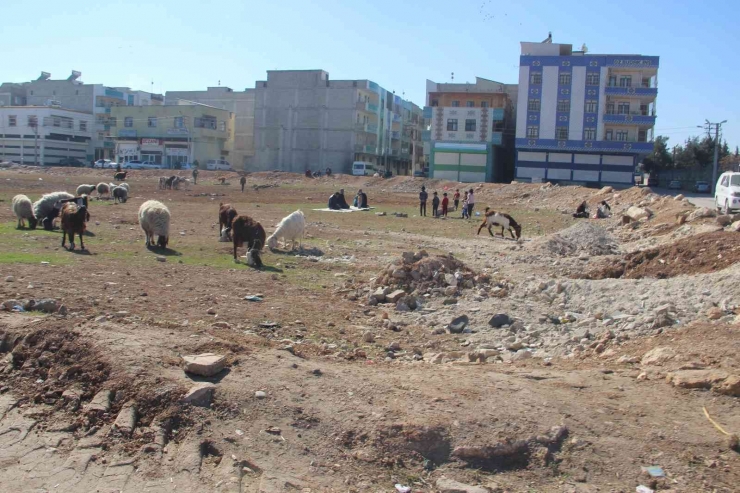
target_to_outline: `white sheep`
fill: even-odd
[[[110,193],[110,185],[103,182],[100,182],[96,187],[96,189],[99,195],[108,194]]]
[[[12,209],[18,220],[17,228],[25,227],[25,220],[28,220],[30,229],[35,229],[38,221],[33,211],[33,205],[29,198],[25,195],[19,194],[12,199]]]
[[[154,235],[158,235],[157,246],[161,248],[167,248],[169,234],[170,212],[168,208],[160,202],[155,200],[148,200],[142,204],[139,210],[139,222],[146,235],[146,243],[147,247],[152,246],[154,242]]]
[[[124,182],[117,186],[119,186],[125,188],[128,193],[130,193],[130,187],[129,183],[125,182]]]
[[[287,246],[287,242],[291,240],[291,251],[295,248],[296,239],[299,239],[299,245],[301,245],[305,230],[305,217],[300,209],[283,218],[277,226],[275,231],[267,240],[267,246],[272,249],[278,247],[278,239],[282,237],[284,246]]]
[[[96,185],[93,185],[83,184],[79,186],[78,186],[76,190],[76,195],[78,196],[85,195],[89,195],[94,191],[96,190]]]
[[[63,191],[59,191],[44,195],[37,201],[33,205],[33,210],[34,214],[38,220],[42,220],[48,216],[54,209],[54,207],[58,201],[74,198],[73,195]]]

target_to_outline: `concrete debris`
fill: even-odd
[[[209,407],[212,401],[216,386],[215,384],[204,382],[194,384],[182,399],[182,402],[185,403],[200,407]]]
[[[226,360],[225,356],[213,354],[214,353],[202,353],[204,354],[182,356],[183,368],[185,372],[207,377],[215,375],[222,371],[226,365]]]

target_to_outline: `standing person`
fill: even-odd
[[[192,176],[194,181],[194,184],[197,184],[197,178],[199,173],[197,168],[194,168],[192,172]]]
[[[419,194],[420,206],[420,216],[426,216],[426,207],[428,198],[428,194],[426,191],[424,186],[422,186]]]
[[[246,178],[243,174],[241,178],[240,179],[241,191],[243,194],[245,186],[246,182]]]
[[[433,210],[433,217],[438,217],[438,210],[440,202],[437,191],[436,193],[436,190],[433,194],[432,206]]]
[[[442,205],[442,209],[441,216],[447,218],[449,200],[448,195],[445,191],[445,193],[443,193],[443,197],[441,205]]]
[[[471,218],[472,216],[473,211],[475,203],[474,194],[474,190],[471,188],[468,193],[468,210],[467,214],[468,218]]]
[[[458,188],[457,190],[456,188],[455,193],[453,196],[454,210],[457,211],[458,209],[460,198],[460,193]]]
[[[462,207],[462,212],[461,216],[463,219],[468,218],[468,193],[469,192],[465,191],[464,200],[463,198]]]

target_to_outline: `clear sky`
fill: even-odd
[[[552,31],[555,43],[586,44],[591,53],[660,55],[656,133],[670,136],[669,146],[701,132],[695,125],[728,119],[722,131],[732,148],[740,144],[740,113],[738,53],[740,49],[739,0],[720,0],[704,5],[694,0],[630,0],[602,2],[535,0],[506,1],[484,0],[371,0],[286,0],[280,1],[220,0],[96,1],[70,5],[49,0],[31,2],[6,2],[3,9],[1,81],[21,82],[36,78],[41,71],[51,72],[53,79],[66,78],[72,69],[82,71],[82,81],[165,93],[169,90],[197,90],[220,83],[236,90],[252,87],[272,69],[325,69],[332,79],[369,79],[423,106],[426,79],[447,83],[453,71],[457,82],[474,81],[475,76],[516,84],[518,76],[519,41],[541,41]]]

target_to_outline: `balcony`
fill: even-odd
[[[496,145],[502,145],[502,132],[492,132],[491,135],[490,140],[491,144]]]
[[[357,101],[356,106],[357,110],[375,114],[378,112],[378,106],[375,104],[368,102]]]
[[[361,153],[374,154],[376,153],[376,146],[374,145],[363,145],[359,144],[361,145],[355,145],[355,152]]]
[[[608,85],[605,89],[605,94],[608,96],[631,96],[645,98],[656,98],[658,90],[656,87],[622,87],[614,85]]]
[[[422,132],[422,141],[427,142],[431,141],[431,131],[429,130],[425,130],[423,131]]]
[[[355,130],[359,132],[364,132],[368,133],[377,134],[378,129],[378,125],[375,123],[357,123],[355,126]]]
[[[631,112],[628,114],[622,114],[607,112],[603,118],[604,123],[608,124],[625,125],[655,126],[656,116],[641,112]]]
[[[391,138],[396,140],[400,139],[401,135],[401,132],[399,131],[392,131],[391,134]]]

